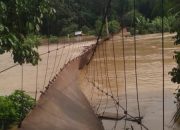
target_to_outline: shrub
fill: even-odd
[[[171,32],[171,30],[173,27],[173,26],[177,21],[176,16],[174,15],[170,15],[165,19],[167,19],[168,27],[168,32]]]
[[[137,17],[136,19],[137,21],[136,25],[137,23],[136,27],[137,26],[138,33],[141,34],[145,34],[149,32],[148,29],[149,31],[150,20],[145,18],[144,16],[140,16],[139,18]]]
[[[134,17],[134,10],[128,12],[123,16],[123,20],[124,26],[133,27]],[[138,11],[136,9],[136,18],[138,18],[142,16],[142,14]]]
[[[13,124],[18,124],[21,120],[25,118],[25,117],[33,107],[35,105],[35,101],[30,96],[26,94],[22,91],[18,90],[17,89],[14,93],[9,96],[5,97],[0,97],[0,125],[2,130],[6,130],[7,129]]]
[[[113,20],[109,22],[109,32],[113,34],[116,33],[118,33],[120,30],[120,23],[118,21],[114,20]]]
[[[157,30],[154,32],[161,32],[162,28],[162,18],[160,17],[156,17],[152,22],[153,27]]]
[[[95,31],[96,35],[99,35],[99,32],[102,26],[102,22],[99,20],[98,19],[95,23]],[[105,26],[103,26],[102,32],[102,36],[105,36],[106,35]]]
[[[96,35],[96,31],[94,30],[90,30],[88,33],[88,35]]]
[[[180,18],[179,13],[175,14],[174,16],[168,17],[168,21],[169,19],[171,22],[170,28],[171,26],[171,32],[175,32],[178,34],[174,37],[175,39],[175,43],[173,44],[178,45],[180,44]],[[174,58],[177,65],[177,66],[173,68],[171,72],[168,73],[171,75],[171,81],[178,84],[179,86],[180,82],[180,51],[178,50],[174,52]],[[178,85],[178,89],[177,87],[175,94],[174,92],[175,96],[177,105],[177,110],[173,118],[174,122],[177,123],[175,122],[180,122],[180,89]]]
[[[90,30],[86,25],[82,27],[82,32],[86,34],[88,34]]]
[[[0,97],[0,126],[2,130],[4,130],[8,129],[10,125],[18,119],[16,111],[13,105],[13,102],[6,97]]]
[[[74,23],[70,24],[72,25],[68,25],[68,26],[63,28],[61,33],[63,36],[67,36],[69,34],[74,34],[74,32],[78,30],[78,25]]]
[[[25,117],[33,107],[35,104],[35,103],[34,99],[29,96],[30,95],[25,94],[25,92],[24,91],[16,90],[14,93],[9,96],[8,97],[9,100],[13,102],[13,105],[15,109],[18,116],[17,116],[20,121],[21,117],[22,119],[25,118]]]
[[[35,45],[36,46],[40,45],[40,43],[41,37],[37,35],[35,35],[31,34],[27,36],[24,42],[26,45],[31,45],[31,46]]]
[[[154,20],[150,21],[149,19],[142,16],[138,17],[140,18],[136,18],[137,20],[137,24],[136,22],[137,29],[139,34],[156,33],[158,33],[162,31],[162,18],[160,17],[156,17]],[[167,16],[169,17],[164,17],[164,31],[166,32],[170,32],[174,21],[175,21],[175,17],[173,16]]]
[[[111,34],[118,33],[120,30],[120,23],[119,22],[115,20],[112,20],[108,22],[109,27],[109,31]],[[96,35],[98,35],[102,25],[102,22],[99,20],[97,20],[95,24]],[[106,29],[104,24],[102,32],[102,36],[106,36]]]
[[[129,31],[131,35],[134,35],[134,28],[132,27],[130,28],[128,28],[128,33]],[[138,32],[140,31],[136,30],[136,34],[140,33]]]
[[[59,38],[56,36],[50,36],[49,38],[49,42],[52,43],[58,43],[59,42]]]
[[[173,25],[173,24],[176,20],[175,16],[171,15],[167,17],[164,17],[164,31],[166,32],[170,32]],[[162,18],[160,17],[156,17],[152,22],[152,23],[154,27],[155,29],[156,27],[156,32],[161,32],[162,26]]]

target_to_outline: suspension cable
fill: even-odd
[[[74,53],[76,49],[76,43],[77,45],[76,41],[73,40],[72,43],[72,47],[71,54],[69,58],[69,62],[70,61],[74,58]],[[78,39],[78,43],[80,43],[80,39]]]
[[[43,86],[43,90],[44,90],[46,83],[47,75],[49,64],[50,51],[49,47],[50,45],[49,46],[50,42],[49,39],[50,41],[49,37],[50,39],[50,33],[49,35],[50,32],[49,27],[50,29],[49,24],[49,19],[48,21],[48,53],[46,67],[45,74]]]
[[[49,65],[49,59],[50,53],[49,53],[48,53],[46,66],[45,74],[43,86],[43,90],[44,90],[46,82],[48,69]],[[48,52],[49,52],[49,39],[48,41]]]
[[[94,86],[97,86],[99,89],[99,84],[98,71],[97,57],[96,53],[93,59],[95,63],[94,70],[94,75],[95,73],[94,78]],[[100,91],[97,91],[98,99],[100,99],[100,100],[99,104],[98,101],[97,102],[98,105],[95,106],[97,106],[96,111],[97,114],[100,106],[101,99],[100,96]]]
[[[107,71],[106,75],[108,80],[108,83],[111,95],[112,95],[112,98],[115,98],[114,97],[112,90],[112,86],[110,80],[109,74],[108,61],[107,48],[107,44],[106,46],[107,42],[105,45],[105,51],[106,65],[105,63],[106,67],[106,73]],[[114,99],[112,100],[114,101],[116,110],[118,112],[119,107],[116,106],[117,104],[114,100]],[[123,108],[122,105],[121,107]]]
[[[24,99],[24,89],[23,91],[24,87],[24,68],[22,64],[21,69],[21,96],[20,94],[21,98],[21,101],[20,99],[21,103],[21,107],[20,118],[18,126],[18,128],[21,128],[22,123],[23,119],[24,103],[23,101]]]
[[[100,71],[100,73],[98,75],[98,79],[100,83],[100,85],[99,86],[99,82],[98,85],[99,89],[101,84],[101,88],[105,87],[104,86],[104,83],[102,73],[102,67],[101,63],[100,50],[100,45],[99,43],[97,50],[98,48],[98,53],[97,54],[98,56],[96,60],[98,59],[99,63],[99,68],[97,69],[97,73],[99,69]],[[100,109],[100,105],[104,105],[102,103],[103,99],[103,95],[101,92],[100,104],[99,102],[99,107]],[[100,77],[101,81],[102,82],[100,82],[99,77]],[[103,89],[103,90],[104,90],[105,89]],[[100,76],[99,76],[99,75],[100,75]]]
[[[104,44],[103,45],[102,43],[103,53],[102,51],[103,55],[104,69],[104,74],[106,78],[105,77],[106,83],[106,98],[107,96],[106,100],[106,104],[103,112],[102,114],[103,116],[106,110],[108,105],[109,99],[108,92],[109,94],[108,83],[108,77],[106,76],[107,70],[105,66],[107,63],[105,56],[104,49],[104,45],[105,43],[106,45],[106,40]]]
[[[124,72],[124,83],[125,91],[124,89],[125,93],[125,103],[126,101],[125,108],[127,113],[128,109],[127,111],[128,107],[128,103],[127,92],[127,79],[126,68],[126,64],[125,49],[125,45],[124,36],[124,32],[123,27],[124,27],[123,23],[123,19],[121,22],[122,24],[122,28],[121,26],[122,30],[122,33],[121,31],[122,35],[122,46],[123,60],[123,66],[124,70],[123,68]],[[125,119],[125,124],[124,129],[126,129],[126,126],[127,124]],[[125,112],[126,116],[125,118],[127,118],[127,114]]]
[[[39,69],[39,64],[37,64],[36,69],[36,82],[35,95],[35,102],[37,102],[37,98],[38,88],[38,81]]]
[[[163,90],[161,91],[163,91],[162,96],[163,100],[162,98],[163,102],[162,106],[163,108],[163,130],[165,129],[165,60],[163,59],[165,59],[164,44],[164,0],[161,0],[161,5],[162,3],[161,7],[161,11],[162,15],[161,13],[162,23],[162,86]]]
[[[87,64],[89,64],[93,57],[96,51],[97,47],[97,46],[99,43],[100,38],[101,38],[104,25],[105,24],[107,15],[108,15],[111,4],[112,0],[109,0],[107,4],[104,16],[102,20],[102,24],[100,29],[98,35],[96,42],[96,45],[94,49],[93,48],[93,53],[89,60],[89,63]]]
[[[95,71],[93,71],[94,68],[92,67],[95,66],[95,62],[93,62],[92,62],[92,66],[90,63],[90,70],[91,78],[93,78],[87,81],[90,82],[95,83]],[[93,100],[94,92],[94,84],[91,91],[91,102]],[[91,82],[91,80],[92,80],[92,81]],[[93,64],[94,63],[94,65]]]
[[[56,68],[55,71],[56,73],[59,69],[59,65],[61,67],[60,65],[62,60],[62,58],[65,48],[65,46],[63,45],[64,46],[60,49],[61,51],[58,63]],[[64,40],[63,43],[64,44]]]
[[[54,73],[55,67],[57,60],[57,56],[58,52],[59,40],[56,44],[56,51],[55,58],[52,71],[50,76],[49,81],[50,81]]]
[[[18,66],[20,64],[16,63],[18,64],[15,64],[0,71],[0,74],[9,70]],[[40,54],[40,56],[43,56],[49,53],[51,53],[57,50],[57,49],[54,49],[50,50],[46,52]],[[58,50],[59,50],[66,47],[71,46],[69,45],[65,45],[62,47],[58,47]]]
[[[136,96],[137,99],[138,111],[140,122],[139,122],[141,125],[141,118],[140,120],[141,115],[140,110],[139,95],[138,85],[137,70],[137,51],[136,36],[136,9],[135,11],[136,7],[136,0],[134,0],[134,9],[133,7],[134,13],[133,23],[134,25],[134,56],[135,60],[134,58],[135,62],[135,67],[134,65],[135,69],[135,78],[136,90],[136,94],[137,98]],[[141,130],[142,130],[142,124],[141,126]]]
[[[112,40],[113,52],[113,56],[114,60],[113,58],[114,63],[113,61],[114,65],[114,69],[115,79],[116,87],[117,91],[116,89],[117,93],[116,94],[118,102],[120,102],[119,95],[119,90],[118,77],[117,70],[116,59],[115,46],[114,40],[114,36],[113,35],[111,42]],[[116,115],[118,119],[119,113],[119,108],[117,108],[117,114]],[[114,125],[114,129],[115,129],[117,125],[118,121],[117,119],[115,126]]]

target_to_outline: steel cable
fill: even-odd
[[[136,96],[138,109],[138,113],[140,121],[139,123],[141,124],[141,117],[140,119],[141,115],[140,110],[139,95],[139,88],[138,84],[137,69],[137,51],[136,36],[136,0],[134,0],[133,12],[134,12],[133,16],[134,18],[133,17],[134,31],[134,37],[133,35],[134,39],[134,55],[135,65],[134,63],[135,67],[134,65],[135,73],[135,80],[136,92]],[[141,126],[141,130],[142,130],[142,124]]]
[[[165,58],[164,43],[164,0],[161,0],[161,11],[162,15],[161,13],[162,25],[162,96],[163,100],[162,98],[163,102],[162,106],[163,108],[163,130],[165,129]]]
[[[50,81],[53,75],[55,69],[56,61],[57,63],[57,58],[58,48],[59,42],[57,42],[56,51],[55,58],[52,71],[50,76],[49,81]],[[55,73],[56,73],[56,72],[55,71]]]

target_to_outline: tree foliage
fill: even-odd
[[[36,43],[32,44],[28,44],[25,42],[28,35],[28,34],[37,32],[40,30],[40,26],[42,23],[43,16],[54,13],[53,9],[49,7],[49,1],[45,0],[40,0],[39,2],[32,0],[1,0],[0,3],[0,54],[2,54],[6,52],[11,52],[15,63],[18,62],[19,64],[28,63],[32,63],[33,65],[37,64],[37,63],[40,58],[39,59],[39,55],[37,52],[34,48],[37,48],[38,45]]]
[[[172,32],[176,32],[178,34],[174,37],[175,39],[176,40],[174,44],[177,45],[179,45],[180,43],[180,1],[176,0],[173,1],[174,7],[172,9],[172,13],[173,11],[175,18],[176,16],[176,20],[173,24],[171,32],[172,30]],[[177,65],[177,66],[173,68],[171,72],[169,74],[172,76],[171,81],[175,83],[180,84],[180,51],[178,50],[174,52],[174,58]],[[179,121],[180,117],[180,90],[179,86],[176,90],[175,95],[175,97],[177,101],[177,111],[174,116],[173,118],[175,123],[176,122]]]
[[[12,124],[16,124],[20,122],[23,118],[24,119],[27,114],[28,114],[35,104],[34,98],[33,100],[29,95],[28,95],[24,93],[24,91],[17,90],[9,96],[5,97],[0,97],[0,126],[0,130],[5,130],[9,128]]]
[[[14,102],[10,101],[7,97],[0,97],[0,107],[1,105],[0,110],[0,130],[8,129],[11,124],[16,120],[17,120],[17,114],[14,108],[13,103]]]
[[[65,36],[68,34],[73,34],[74,32],[75,31],[80,30],[84,30],[85,25],[88,29],[88,32],[86,31],[87,35],[89,31],[94,30],[92,31],[97,32],[97,27],[96,27],[98,19],[100,22],[105,11],[106,3],[107,5],[108,0],[51,0],[50,5],[55,8],[57,12],[56,11],[55,17],[47,18],[44,19],[44,25],[43,23],[41,32],[46,35],[50,34],[55,35]],[[118,23],[122,23],[123,18],[124,20],[123,22],[125,26],[132,27],[133,25],[133,4],[134,4],[132,0],[112,0],[110,11],[110,12],[108,16],[108,21],[112,21],[114,20],[120,22]],[[161,11],[158,10],[161,8],[161,1],[157,0],[138,0],[136,3],[136,17],[142,16],[146,19],[153,20],[157,17],[161,15]],[[172,1],[170,0],[165,0],[165,17],[169,16],[169,11],[173,6]]]
[[[151,20],[142,16],[138,18],[136,18],[137,20],[137,29],[139,34],[157,33],[160,33],[162,30],[162,18],[160,17],[156,17],[155,19]],[[176,19],[174,15],[169,15],[171,16],[164,17],[164,31],[166,32],[170,32],[174,22],[176,21]]]
[[[118,33],[120,30],[120,23],[118,21],[114,20],[110,21],[109,22],[109,32],[112,34]]]
[[[176,20],[173,24],[172,28],[171,29],[172,32],[176,32],[177,34],[174,38],[176,39],[175,44],[175,45],[179,45],[180,43],[180,12],[179,14],[180,10],[180,9],[176,7],[180,7],[180,3],[179,1],[175,1],[178,2],[173,4],[175,4],[175,8],[173,9],[176,13],[175,14]],[[171,72],[170,73],[171,77],[172,75],[172,82],[179,84],[180,84],[180,51],[175,51],[174,54],[175,52],[174,58],[177,64],[177,66],[173,68]]]

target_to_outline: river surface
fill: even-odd
[[[17,65],[13,62],[13,58],[11,54],[12,53],[6,53],[2,55],[0,55],[0,72],[4,70],[6,70],[4,72],[0,73],[0,96],[8,95],[12,93],[16,90],[23,90],[34,98],[36,94],[36,90],[37,88],[38,98],[39,96],[41,91],[44,91],[45,87],[48,85],[49,81],[53,79],[53,78],[64,66],[66,64],[73,59],[77,57],[83,53],[84,47],[85,46],[89,46],[96,43],[94,42],[96,41],[85,41],[87,42],[82,42],[76,43],[72,42],[64,44],[63,42],[56,44],[50,44],[49,49],[48,51],[48,45],[43,45],[39,47],[38,51],[41,56],[40,55],[41,60],[38,65],[39,66],[33,66],[30,64],[24,64],[23,67],[23,72],[22,70],[22,66],[18,65]],[[50,53],[49,54],[46,52],[50,51]],[[37,69],[38,67],[38,71],[37,73]],[[23,74],[23,78],[22,80],[22,76]]]
[[[84,68],[81,73],[84,78],[81,79],[82,83],[82,88],[84,92],[89,100],[96,113],[100,115],[106,115],[106,113],[112,113],[117,114],[116,105],[114,101],[111,97],[113,95],[113,98],[117,100],[122,107],[126,109],[124,66],[123,53],[122,38],[117,35],[111,39],[103,44],[99,45],[96,51],[93,59],[89,65]],[[162,93],[162,61],[161,34],[154,34],[152,35],[137,36],[137,84],[139,95],[139,99],[140,113],[143,118],[141,123],[145,126],[150,130],[162,130],[163,123],[162,100],[163,100]],[[176,125],[173,126],[172,118],[176,110],[176,106],[174,103],[175,99],[173,94],[178,86],[171,82],[171,78],[168,74],[172,68],[176,66],[175,62],[173,59],[173,52],[178,49],[178,46],[174,46],[174,40],[172,39],[172,35],[166,33],[165,38],[165,130],[179,130],[180,126]],[[134,41],[133,37],[126,37],[124,40],[125,44],[124,48],[125,60],[125,65],[127,100],[127,111],[131,116],[135,117],[139,116],[138,110],[136,84],[134,48]],[[103,123],[106,130],[116,129],[117,130],[124,130],[124,128],[129,129],[139,130],[142,128],[135,122],[127,121],[125,126],[125,120],[117,121],[102,120]],[[118,114],[123,115],[124,111],[120,106],[118,110]],[[111,96],[106,96],[108,92]]]
[[[113,37],[114,38],[99,46],[96,51],[93,59],[88,66],[85,67],[81,72],[80,81],[82,89],[94,110],[97,114],[102,115],[108,113],[112,113],[117,114],[116,106],[114,100],[119,101],[119,105],[118,112],[119,116],[123,115],[124,111],[122,108],[126,108],[125,87],[124,69],[122,39],[119,34]],[[161,34],[154,34],[152,35],[137,36],[137,83],[139,95],[139,99],[140,113],[143,118],[142,123],[150,130],[162,130],[162,66],[161,43]],[[30,65],[24,65],[23,70],[23,90],[34,98],[36,89],[38,90],[38,95],[59,70],[69,61],[82,54],[85,47],[89,46],[95,43],[95,41],[88,42],[83,42],[76,44],[71,44],[74,46],[63,47],[68,44],[59,44],[60,49],[49,54],[49,60],[47,64],[48,54],[41,56],[42,60],[39,64],[38,79],[36,83],[37,68]],[[176,65],[173,59],[173,51],[179,49],[179,46],[174,46],[172,36],[171,34],[166,34],[165,37],[165,130],[179,130],[178,124],[173,126],[171,120],[176,110],[176,106],[174,103],[175,98],[173,94],[178,85],[171,83],[171,77],[167,74]],[[134,117],[138,117],[137,96],[136,85],[134,51],[134,44],[133,37],[125,37],[125,54],[127,97],[127,113]],[[8,95],[14,91],[14,90],[21,89],[22,85],[22,66],[16,66],[0,74],[0,95]],[[117,130],[124,130],[125,120],[117,121],[102,120],[103,123],[106,130],[116,129]],[[7,53],[0,56],[0,70],[3,70],[13,65],[14,65],[11,54]],[[127,120],[126,125],[127,129],[132,127],[135,130],[140,130],[140,126],[133,122]],[[40,54],[48,51],[46,46],[41,46],[39,49]],[[50,50],[56,49],[57,45],[51,45]],[[47,77],[46,74],[46,69],[47,71]]]

